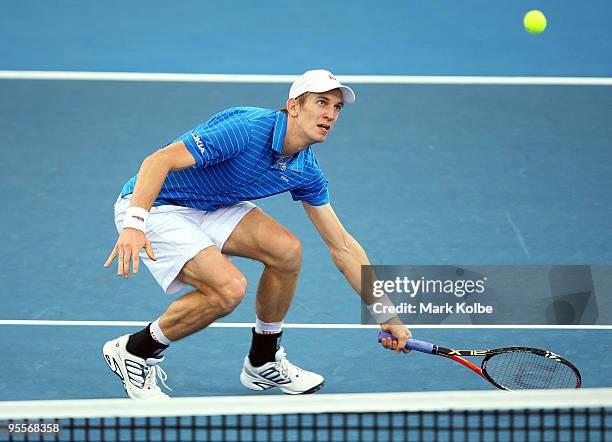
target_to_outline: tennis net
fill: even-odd
[[[123,399],[0,402],[0,440],[17,441],[33,440],[48,441],[272,441],[410,441],[454,442],[469,441],[612,441],[612,388],[596,389],[505,392],[501,391],[408,393],[324,394],[297,397],[262,396],[190,398],[179,398],[143,402]]]

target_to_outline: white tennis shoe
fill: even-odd
[[[157,384],[157,376],[165,387],[171,390],[164,382],[167,378],[167,375],[159,365],[164,359],[164,357],[143,359],[128,352],[126,346],[130,335],[125,335],[116,339],[106,342],[103,347],[103,354],[107,363],[112,371],[121,379],[125,390],[130,398],[137,399],[153,399],[168,398],[169,396],[162,391]]]
[[[283,347],[280,347],[275,354],[275,361],[267,363],[259,367],[253,367],[250,362],[248,355],[245,358],[243,368],[240,377],[241,383],[247,388],[253,390],[266,390],[273,387],[277,387],[286,394],[307,394],[317,392],[324,384],[324,378],[319,374],[301,369],[288,361]]]

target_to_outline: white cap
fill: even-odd
[[[355,94],[352,89],[341,84],[332,73],[326,70],[309,70],[304,73],[295,80],[292,85],[289,92],[289,98],[295,98],[307,92],[312,92],[316,93],[325,92],[335,89],[340,89],[344,103],[353,103],[355,100]]]

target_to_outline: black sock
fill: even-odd
[[[134,334],[130,335],[126,348],[128,352],[144,359],[152,357],[158,357],[168,346],[158,342],[151,336],[150,327],[150,323],[146,328]]]
[[[272,362],[275,361],[275,353],[280,347],[282,332],[271,334],[260,334],[256,333],[254,327],[252,330],[252,343],[249,355],[250,364],[256,367],[261,366],[268,362]]]

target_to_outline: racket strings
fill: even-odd
[[[523,351],[510,352],[497,354],[489,358],[486,364],[485,369],[489,376],[497,383],[511,390],[531,389],[576,388],[577,376],[572,368],[562,363],[558,360],[534,353]]]

